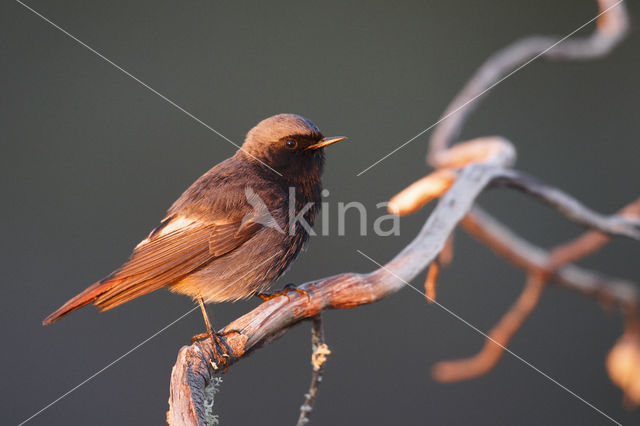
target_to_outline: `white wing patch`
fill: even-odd
[[[155,233],[154,238],[157,238],[168,234],[177,230],[183,229],[194,226],[198,225],[199,220],[186,217],[177,217],[169,222],[166,226],[162,227],[159,232]],[[136,249],[148,243],[152,234],[154,234],[153,230],[150,235],[139,243],[135,248]]]
[[[186,217],[177,217],[164,227],[163,227],[157,235],[160,236],[165,235],[174,231],[192,226],[198,223],[197,220]]]

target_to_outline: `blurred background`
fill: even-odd
[[[369,232],[380,210],[375,207],[427,172],[424,160],[429,132],[358,178],[357,173],[437,120],[452,97],[487,56],[516,39],[534,33],[565,35],[597,15],[596,1],[488,1],[326,2],[316,5],[299,2],[55,1],[29,0],[29,5],[237,143],[258,120],[279,112],[295,112],[310,118],[327,134],[348,135],[349,142],[329,148],[324,182],[330,193],[331,236],[313,237],[306,253],[277,284],[298,283],[346,271],[366,272],[375,268],[357,249],[384,263],[416,235],[430,210],[402,219],[399,237],[360,236],[356,212],[347,217],[347,236],[337,236],[337,202],[361,201],[370,209]],[[19,423],[193,307],[188,298],[159,291],[100,315],[90,306],[45,329],[40,321],[69,298],[118,267],[187,186],[208,169],[235,152],[235,148],[17,3],[7,0],[0,11],[0,128],[3,152],[0,157],[2,274],[0,410],[3,424]],[[484,343],[480,335],[408,288],[381,302],[356,309],[325,313],[326,338],[332,352],[311,422],[321,425],[456,424],[608,424],[607,419],[509,354],[484,378],[453,385],[440,385],[430,378],[430,368],[436,361],[473,355]],[[500,134],[518,146],[518,168],[560,187],[601,212],[612,212],[638,196],[640,35],[636,26],[640,4],[629,2],[633,33],[609,57],[595,62],[567,63],[536,61],[494,89],[464,130],[463,138]],[[640,424],[640,409],[630,413],[621,406],[622,393],[607,379],[604,358],[623,330],[619,314],[604,312],[597,302],[552,286],[509,348],[623,424]],[[169,376],[179,348],[204,327],[197,310],[33,419],[31,425],[163,424],[168,406]],[[310,327],[306,322],[229,370],[214,408],[224,425],[294,424],[310,380]],[[458,230],[454,263],[439,278],[438,301],[481,329],[489,331],[521,290],[525,276]],[[579,234],[580,228],[514,191],[503,189],[484,194],[479,203],[528,238],[546,248]],[[638,280],[639,244],[619,239],[581,264],[615,276]],[[258,304],[254,301],[209,306],[220,327]],[[424,274],[412,283],[421,288]]]

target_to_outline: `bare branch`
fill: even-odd
[[[220,332],[221,336],[218,343],[213,345],[210,339],[181,349],[179,354],[180,368],[174,370],[172,377],[172,386],[171,405],[170,418],[174,407],[186,407],[189,414],[200,419],[197,407],[204,387],[211,379],[212,375],[219,373],[248,354],[278,338],[291,327],[305,319],[312,318],[327,309],[344,309],[372,303],[398,291],[433,261],[443,248],[456,225],[464,218],[483,189],[496,182],[503,183],[513,178],[519,179],[519,185],[527,186],[527,181],[512,170],[477,164],[473,164],[461,170],[456,181],[442,198],[417,236],[405,248],[383,267],[366,274],[346,273],[301,285],[299,289],[304,290],[308,295],[279,296],[263,303],[253,310],[229,324]],[[588,217],[593,226],[604,227],[601,217],[595,214],[583,215],[585,207],[575,201],[564,207],[561,199],[557,205],[575,214],[569,216]],[[584,276],[575,279],[576,274],[586,274],[575,266],[566,273],[566,267],[558,271],[558,276],[585,287]],[[611,289],[612,283],[602,281],[598,286],[617,294],[619,290]],[[542,251],[533,253],[541,259],[540,269],[544,270],[546,259]],[[636,293],[627,293],[625,303],[635,303]],[[517,241],[510,235],[511,241],[505,242],[509,246]],[[523,256],[531,255],[533,250],[527,250]],[[544,198],[546,192],[540,191],[540,197]],[[507,236],[506,231],[502,230],[503,236]],[[490,234],[496,233],[497,227]]]
[[[548,253],[544,271],[521,264],[517,265],[530,271],[527,283],[522,293],[511,308],[491,331],[482,350],[473,357],[459,360],[441,362],[435,365],[432,371],[434,378],[442,382],[452,382],[470,379],[483,375],[496,366],[509,342],[531,314],[538,303],[546,279],[560,268],[570,263],[585,257],[599,249],[611,240],[609,236],[597,231],[588,231],[581,236],[567,243],[558,246]],[[640,210],[640,198],[621,210],[619,214],[623,217],[635,217]],[[470,227],[471,233],[478,226],[478,222],[484,220],[472,215],[463,221],[463,225]],[[498,252],[501,245],[494,239],[486,239],[482,241],[490,247],[497,245]],[[635,310],[627,309],[629,316],[633,317]],[[489,223],[483,222],[482,226],[486,228]],[[584,278],[580,280],[581,284],[585,282]],[[511,247],[509,254],[514,254]]]
[[[573,221],[584,226],[592,228],[606,234],[623,236],[640,241],[640,219],[635,215],[630,214],[605,216],[592,210],[570,195],[521,172],[511,169],[500,169],[501,176],[492,180],[492,186],[505,186],[515,188],[541,201]],[[432,173],[416,182],[392,198],[388,205],[389,211],[402,215],[413,213],[422,207],[429,201],[438,197],[448,189],[455,180],[456,172],[451,169],[446,169],[446,174],[441,170]]]
[[[600,15],[596,22],[596,31],[586,38],[573,38],[565,40],[553,37],[533,36],[515,42],[492,55],[476,72],[445,110],[439,124],[435,129],[430,140],[430,149],[427,161],[436,168],[450,167],[449,163],[440,157],[454,141],[467,119],[490,89],[507,76],[515,72],[539,56],[555,60],[587,60],[599,58],[610,52],[626,34],[628,29],[628,17],[624,1],[616,0],[598,0],[599,11]]]
[[[171,424],[206,424],[201,406],[204,388],[214,375],[218,374],[249,353],[274,340],[300,321],[316,316],[325,309],[347,309],[374,302],[396,292],[425,268],[439,253],[456,225],[466,214],[475,199],[492,180],[500,177],[501,169],[473,165],[462,170],[456,182],[442,199],[419,233],[412,242],[384,267],[367,274],[347,273],[304,284],[300,286],[308,295],[293,294],[289,297],[281,296],[266,301],[250,312],[232,322],[219,332],[220,338],[215,345],[210,339],[181,348],[178,355],[178,361],[172,373],[169,419]]]
[[[569,265],[558,268],[548,266],[553,264],[549,252],[530,243],[507,228],[481,209],[475,207],[462,222],[465,230],[489,247],[495,252],[516,266],[529,272],[548,274],[552,280],[565,287],[591,297],[601,297],[616,302],[626,311],[634,311],[640,299],[640,295],[636,284],[620,279],[607,277],[601,274],[573,265]],[[600,248],[593,245],[592,249]]]
[[[499,180],[497,184],[504,184],[518,189],[540,200],[575,222],[584,226],[593,228],[607,234],[625,236],[633,239],[640,240],[640,223],[636,217],[631,218],[617,215],[604,216],[587,208],[574,198],[558,189],[545,184],[534,178],[513,170],[508,178]]]
[[[507,345],[536,307],[544,288],[544,280],[540,274],[531,274],[528,279],[522,292],[514,304],[495,327],[488,333],[489,339],[485,339],[485,344],[480,352],[471,358],[438,362],[432,369],[432,376],[438,381],[448,383],[471,379],[485,374],[497,365]]]

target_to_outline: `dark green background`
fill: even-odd
[[[362,201],[370,208],[370,222],[378,215],[375,206],[427,172],[424,161],[428,133],[359,178],[355,174],[438,119],[448,102],[480,63],[495,50],[529,33],[567,34],[596,15],[595,1],[525,1],[325,2],[315,5],[299,2],[31,1],[27,3],[236,142],[260,119],[278,112],[297,112],[314,120],[326,134],[348,134],[350,142],[330,148],[324,186],[330,189],[332,237],[314,237],[307,252],[281,281],[297,283],[345,271],[367,271],[376,267],[354,250],[359,249],[380,262],[388,260],[416,234],[428,212],[403,219],[399,238],[359,237],[355,213],[349,220],[347,236],[337,237],[337,202]],[[0,14],[0,115],[2,216],[0,222],[2,275],[0,415],[4,425],[20,422],[191,308],[190,299],[160,291],[103,314],[87,308],[46,329],[39,322],[61,303],[121,264],[132,248],[162,217],[165,209],[197,177],[236,149],[12,0],[3,2]],[[438,360],[475,354],[484,341],[478,334],[408,288],[380,303],[348,311],[326,313],[326,336],[332,352],[313,418],[313,424],[358,425],[423,424],[609,424],[603,416],[508,354],[487,377],[457,385],[440,385],[429,377],[429,367]],[[610,57],[592,63],[535,62],[497,87],[465,128],[463,137],[499,134],[510,138],[518,147],[518,167],[564,189],[601,211],[611,212],[638,196],[640,35],[634,23],[632,34]],[[513,351],[624,424],[640,424],[640,413],[623,410],[620,391],[610,383],[603,366],[606,354],[621,332],[620,318],[603,311],[595,301],[552,287],[510,346]],[[169,375],[178,349],[204,328],[196,311],[34,419],[31,425],[163,424],[167,404]],[[310,375],[307,323],[229,370],[215,407],[224,425],[294,424]],[[441,276],[438,300],[484,331],[490,329],[520,291],[525,276],[458,231],[454,265]],[[502,189],[482,196],[480,203],[524,235],[547,247],[577,235],[579,228],[521,195]],[[583,264],[617,276],[638,280],[639,245],[619,239]],[[211,306],[217,325],[223,325],[257,304],[253,301]],[[640,6],[630,3],[633,18],[640,16]],[[412,284],[422,286],[423,275]]]

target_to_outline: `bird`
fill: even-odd
[[[255,295],[262,296],[269,285],[282,275],[303,249],[309,238],[309,226],[313,226],[320,204],[322,185],[321,177],[325,160],[324,148],[347,137],[325,137],[313,122],[299,115],[286,113],[272,116],[261,121],[247,133],[244,142],[234,155],[213,167],[193,183],[173,204],[160,224],[134,248],[129,258],[121,267],[72,298],[43,320],[43,325],[50,324],[86,305],[93,304],[102,312],[161,288],[189,296],[199,303],[207,330],[203,335],[214,336],[205,304],[241,300]]]

